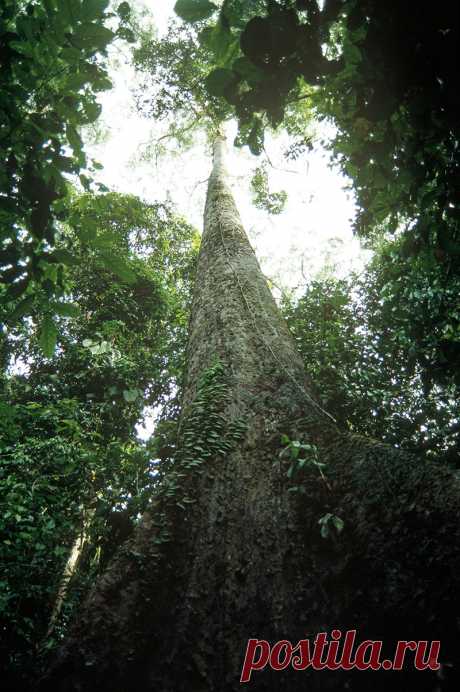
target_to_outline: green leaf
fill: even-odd
[[[73,36],[73,43],[78,47],[85,49],[105,49],[108,44],[114,39],[115,35],[111,30],[101,25],[93,23],[84,23],[79,26],[77,31]]]
[[[128,2],[123,2],[118,6],[117,11],[118,16],[122,19],[126,19],[130,16],[131,12],[131,8]]]
[[[99,248],[102,250],[106,250],[116,244],[118,239],[115,233],[109,231],[105,231],[94,237],[94,234],[97,233],[97,226],[95,220],[85,220],[85,229],[80,229],[79,232],[80,238],[90,243],[95,248]],[[84,232],[88,232],[85,235]]]
[[[250,60],[257,64],[262,65],[266,63],[268,56],[270,56],[274,47],[271,31],[271,24],[268,19],[257,16],[249,20],[242,33],[240,39],[241,50]]]
[[[31,295],[21,300],[12,313],[9,318],[8,322],[14,322],[24,315],[29,313],[29,311],[32,306],[34,302],[35,296]]]
[[[100,355],[106,353],[110,353],[111,349],[110,345],[107,341],[103,341],[97,344],[92,344],[89,348],[89,349],[93,355]]]
[[[66,82],[66,88],[70,91],[77,91],[83,87],[88,81],[88,75],[84,73],[80,72],[73,72],[68,78]],[[65,104],[60,104],[60,114],[64,115],[69,113],[68,109]]]
[[[293,459],[297,459],[300,451],[299,447],[297,447],[291,444],[290,448],[290,452],[291,456]]]
[[[25,278],[10,285],[5,295],[1,297],[1,302],[5,303],[15,299],[21,296],[26,290],[30,282],[30,276],[26,276]]]
[[[131,389],[127,390],[123,390],[123,397],[127,403],[134,402],[139,396],[139,390],[137,389]]]
[[[208,0],[177,0],[174,9],[175,13],[184,21],[192,23],[209,18],[213,13],[214,11],[218,9],[216,5]]]
[[[224,2],[223,6],[221,11],[223,19],[227,22],[232,26],[239,28],[245,28],[247,21],[244,16],[245,15],[244,11],[245,9],[243,0],[233,0],[230,2]]]
[[[76,266],[79,264],[79,260],[67,250],[63,249],[59,249],[52,252],[48,259],[54,260],[56,262],[64,264],[68,266]]]
[[[97,182],[99,183],[96,183],[96,187],[97,187],[99,192],[101,192],[105,193],[110,192],[110,188],[108,188],[105,184]]]
[[[98,103],[94,101],[90,102],[86,102],[84,105],[85,111],[85,124],[89,124],[95,121],[99,116],[102,110],[102,106]]]
[[[51,307],[55,312],[57,314],[64,317],[77,317],[79,314],[79,309],[77,305],[72,303],[67,303],[51,302]]]
[[[77,17],[79,13],[80,7],[78,0],[57,0],[58,10],[58,14],[62,19],[66,26],[75,24]]]
[[[205,86],[210,94],[217,97],[223,97],[226,89],[229,85],[235,81],[235,75],[232,70],[221,68],[217,68],[210,72],[205,79]]]
[[[126,283],[131,284],[136,281],[136,273],[132,270],[124,259],[105,250],[101,255],[103,259],[104,265]]]
[[[83,0],[81,10],[81,16],[86,20],[92,20],[101,17],[104,11],[107,7],[109,3],[109,0]]]
[[[121,26],[117,29],[117,35],[121,38],[125,40],[129,43],[133,43],[136,41],[136,37],[134,33],[129,27]]]
[[[47,14],[51,17],[54,15],[56,9],[56,5],[55,0],[43,0],[43,4],[45,8]]]
[[[44,356],[50,358],[53,356],[57,340],[58,331],[55,323],[51,317],[48,314],[44,319],[42,323],[39,335],[39,344]]]
[[[264,77],[263,71],[255,66],[247,57],[241,57],[233,62],[232,67],[233,71],[239,75],[252,86],[262,81]]]
[[[200,44],[213,53],[216,62],[225,64],[227,56],[236,45],[237,47],[237,41],[228,28],[223,26],[220,22],[216,25],[207,27],[201,31],[198,37]]]
[[[253,123],[248,139],[248,143],[251,153],[255,155],[260,155],[262,151],[263,147],[264,139],[264,130],[262,122],[259,118],[254,118]]]
[[[83,142],[75,127],[67,123],[66,130],[66,135],[69,142],[75,154],[77,155],[81,153]]]
[[[339,517],[335,515],[333,515],[332,520],[332,522],[337,532],[337,533],[341,533],[344,527],[344,521]]]
[[[48,280],[54,284],[56,284],[58,279],[58,267],[54,264],[42,264],[42,275],[44,280]]]
[[[214,49],[216,31],[217,27],[215,26],[208,26],[203,29],[198,35],[198,40],[201,46],[209,50],[213,51]]]
[[[16,21],[16,29],[18,33],[23,36],[30,41],[34,41],[34,27],[35,25],[32,19],[24,15],[20,15]]]
[[[81,183],[83,187],[86,191],[90,191],[92,179],[83,174],[80,174],[79,177]]]

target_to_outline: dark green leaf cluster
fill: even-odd
[[[20,296],[31,302],[34,288],[41,287],[49,300],[59,297],[66,291],[66,266],[72,257],[52,252],[58,237],[57,220],[65,218],[68,179],[89,167],[79,130],[97,119],[101,109],[97,99],[98,93],[111,87],[105,64],[108,46],[125,26],[129,11],[127,2],[120,5],[120,24],[116,33],[106,25],[113,14],[107,11],[108,0],[51,0],[24,2],[17,0],[5,0],[0,9],[0,52],[2,67],[0,79],[0,143],[3,165],[0,174],[0,230],[1,234],[0,267],[2,271],[1,301],[7,305],[13,321],[21,314],[27,314],[30,302],[23,302],[19,308],[15,302]],[[53,328],[48,319],[44,322],[43,348],[49,353],[53,337]],[[89,183],[89,178],[82,174],[80,178],[86,187]]]
[[[55,645],[80,598],[148,503],[158,482],[158,460],[153,445],[140,441],[135,432],[147,406],[174,420],[177,413],[177,399],[180,395],[191,284],[196,254],[195,231],[164,204],[146,204],[134,196],[109,193],[100,195],[85,194],[73,199],[62,242],[75,260],[68,268],[68,286],[72,299],[53,321],[59,332],[59,347],[45,359],[39,344],[43,339],[43,329],[30,320],[18,323],[3,342],[4,362],[16,361],[16,369],[5,371],[0,382],[0,494],[1,498],[0,559],[4,568],[0,584],[2,642],[1,671],[11,670],[13,676],[31,673],[31,654],[39,644]],[[65,605],[52,638],[43,642],[57,590],[70,549],[83,528],[87,537],[76,575],[72,579]],[[41,306],[38,299],[30,308],[34,319]]]
[[[186,504],[193,503],[190,492],[191,484],[198,474],[207,473],[212,474],[212,464],[221,461],[224,456],[229,454],[246,430],[246,423],[239,418],[229,423],[225,413],[230,394],[228,371],[224,363],[218,359],[214,364],[204,371],[199,381],[196,396],[184,414],[184,425],[180,435],[180,445],[174,454],[172,445],[168,447],[168,451],[159,467],[159,477],[158,494],[173,501],[184,511]],[[164,445],[164,438],[160,437],[159,444]],[[173,432],[177,437],[177,430]],[[169,445],[173,442],[169,438]]]
[[[0,455],[0,495],[1,499],[0,544],[0,560],[2,567],[0,586],[0,626],[2,631],[0,657],[3,679],[7,671],[30,665],[26,654],[45,632],[55,591],[76,533],[81,527],[83,506],[92,495],[93,477],[102,463],[96,428],[91,423],[89,414],[76,400],[68,399],[52,402],[41,397],[41,401],[30,399],[16,390],[16,403],[9,405],[2,403],[2,413]]]
[[[320,46],[320,26],[318,20],[318,9],[315,2],[307,3],[308,23],[302,20],[291,2],[280,3],[272,2],[267,4],[256,0],[243,3],[239,0],[225,0],[215,22],[207,25],[199,34],[200,40],[210,51],[208,64],[216,66],[209,73],[205,82],[209,95],[225,100],[234,110],[239,120],[240,131],[236,145],[248,144],[253,153],[258,154],[262,151],[264,128],[269,125],[275,127],[281,123],[289,105],[301,96],[305,88],[305,80],[316,83],[322,73],[324,61]],[[215,13],[209,11],[207,17]]]
[[[216,5],[208,0],[177,0],[174,8],[176,13],[184,20],[188,22],[195,22],[209,18],[217,8]]]
[[[384,232],[395,233],[404,229],[407,236],[406,253],[415,257],[422,247],[428,247],[445,272],[455,272],[460,248],[458,184],[460,164],[458,151],[460,103],[456,77],[456,51],[460,39],[459,12],[456,5],[428,6],[415,16],[411,5],[400,3],[397,7],[374,0],[326,2],[320,12],[316,2],[272,1],[261,7],[257,2],[245,3],[245,17],[238,16],[239,3],[229,0],[223,3],[217,21],[201,30],[211,48],[207,86],[212,95],[226,100],[239,118],[240,128],[237,144],[248,144],[254,153],[262,151],[265,126],[285,120],[290,104],[303,97],[311,100],[320,116],[331,118],[339,129],[332,147],[346,174],[352,179],[358,205],[356,227],[361,236],[371,240]],[[234,45],[237,40],[239,47],[223,56],[212,46]],[[305,91],[305,82],[316,88]]]
[[[362,277],[352,277],[349,281],[329,279],[312,282],[304,295],[295,305],[286,303],[285,309],[288,322],[313,381],[317,383],[316,395],[322,406],[334,416],[341,427],[436,458],[442,458],[457,465],[460,445],[458,369],[449,375],[448,358],[437,369],[432,361],[440,342],[432,324],[437,318],[437,304],[443,291],[436,292],[436,282],[433,277],[422,277],[421,273],[411,273],[411,267],[396,265],[383,252],[382,257],[376,257]],[[424,289],[417,288],[417,282],[424,282]],[[395,285],[400,290],[392,293]]]

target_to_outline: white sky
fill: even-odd
[[[353,201],[343,188],[347,181],[328,166],[328,155],[319,146],[296,162],[284,161],[279,141],[269,137],[266,142],[266,149],[274,166],[283,170],[269,169],[270,191],[287,190],[288,202],[284,212],[276,217],[255,209],[251,202],[250,179],[255,168],[261,164],[262,158],[253,157],[247,149],[235,149],[232,144],[236,131],[236,123],[229,123],[228,165],[232,187],[242,220],[266,275],[278,285],[293,288],[303,284],[320,270],[326,260],[336,267],[336,273],[343,275],[362,266],[364,255],[359,249],[359,242],[351,236],[350,221],[354,213]],[[211,167],[210,153],[204,140],[188,151],[162,157],[157,163],[141,161],[140,152],[150,142],[164,134],[164,125],[140,117],[136,112],[132,90],[135,85],[135,74],[121,56],[111,75],[115,88],[101,97],[103,108],[102,123],[109,131],[107,142],[89,148],[89,153],[105,166],[97,178],[112,189],[137,194],[148,201],[172,199],[179,213],[201,230],[207,178]],[[149,8],[159,34],[165,31],[176,0],[136,0],[135,5]],[[123,47],[122,52],[129,56],[129,49]],[[327,134],[323,127],[321,135]]]

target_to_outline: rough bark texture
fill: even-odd
[[[51,636],[56,624],[67,596],[68,588],[72,578],[77,572],[87,537],[88,529],[95,513],[95,508],[90,508],[86,514],[83,508],[83,524],[79,533],[75,539],[65,566],[63,572],[56,595],[44,641]]]
[[[44,689],[184,692],[239,690],[239,676],[248,637],[297,640],[334,627],[357,630],[360,641],[369,636],[386,640],[391,648],[397,638],[442,639],[441,659],[453,661],[459,586],[459,480],[448,468],[438,468],[391,447],[340,431],[315,401],[299,355],[262,275],[227,186],[222,159],[223,141],[215,142],[215,163],[209,184],[190,331],[187,375],[180,432],[182,449],[172,469],[176,479],[173,490],[159,495],[132,541],[123,546],[87,599],[67,640],[42,685]],[[253,673],[251,688],[269,690],[337,690],[408,689],[413,673],[373,673],[317,672],[265,672]],[[315,464],[307,463],[290,480],[286,473],[293,461],[279,456],[281,434],[316,446],[324,477]],[[323,539],[317,520],[329,512],[345,521],[344,532]],[[436,690],[439,681],[430,673],[416,673],[417,689]]]

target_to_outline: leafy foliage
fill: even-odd
[[[38,645],[53,646],[61,635],[72,609],[123,536],[122,523],[131,528],[148,503],[158,478],[155,448],[138,440],[135,429],[147,405],[174,419],[181,385],[190,285],[195,257],[194,231],[165,204],[145,204],[135,197],[111,193],[96,196],[88,193],[74,198],[62,242],[76,260],[69,268],[68,283],[74,303],[62,303],[61,313],[55,318],[59,333],[59,348],[44,355],[39,345],[44,333],[28,321],[17,324],[4,345],[7,356],[23,366],[24,374],[9,372],[2,379],[0,454],[0,479],[2,503],[0,550],[5,569],[0,584],[2,643],[1,668],[27,674],[32,664],[30,653]],[[87,537],[80,565],[52,639],[44,640],[55,595],[70,548],[87,520],[90,509],[95,510],[86,530]],[[32,318],[40,308],[39,296],[31,308]]]
[[[211,41],[206,29],[198,35],[191,28],[171,24],[167,36],[159,40],[147,32],[142,34],[140,44],[134,53],[134,64],[142,78],[141,85],[137,94],[137,105],[141,113],[156,120],[171,120],[171,131],[176,138],[183,131],[190,131],[198,125],[215,128],[215,124],[229,116],[230,109],[222,100],[210,95],[206,88],[206,80],[211,52]]]
[[[193,230],[166,205],[146,205],[133,196],[91,193],[91,167],[83,148],[79,128],[98,119],[97,93],[111,87],[104,60],[115,36],[132,41],[131,10],[125,1],[118,6],[117,32],[106,0],[53,0],[25,2],[5,0],[0,10],[1,88],[6,97],[0,106],[0,136],[6,165],[0,176],[0,219],[4,234],[0,258],[4,284],[0,309],[7,328],[1,334],[0,466],[1,532],[0,628],[2,666],[27,675],[35,647],[43,642],[53,601],[70,547],[94,508],[83,558],[54,637],[45,644],[53,647],[81,593],[101,569],[153,496],[165,498],[182,512],[194,501],[182,478],[204,468],[203,462],[224,455],[240,438],[245,426],[240,420],[229,426],[222,415],[227,393],[225,368],[220,363],[206,372],[183,429],[183,446],[177,451],[177,417],[195,251]],[[187,24],[176,24],[161,42],[145,33],[134,58],[146,78],[138,98],[141,110],[157,119],[174,117],[176,132],[203,122],[211,129],[235,112],[240,122],[237,143],[261,154],[265,128],[283,125],[296,139],[287,156],[294,159],[310,147],[311,109],[335,122],[338,132],[332,147],[343,170],[350,176],[358,205],[356,229],[377,253],[363,278],[349,282],[326,279],[312,283],[297,304],[286,304],[285,312],[323,406],[346,428],[458,464],[459,434],[458,179],[459,103],[455,69],[459,9],[452,3],[426,9],[367,0],[326,1],[320,11],[315,0],[226,0],[218,6],[207,0],[178,0],[175,11]],[[385,484],[372,468],[359,473],[363,500],[349,493],[316,505],[315,495],[332,494],[316,447],[307,440],[286,439],[278,463],[287,462],[286,476],[300,500],[313,476],[311,517],[317,536],[334,540],[353,519],[356,535],[364,535],[362,502],[381,511],[382,489],[393,471],[378,459]],[[406,506],[384,507],[386,526],[397,526],[394,555],[411,539],[409,521],[422,522],[423,465],[413,465],[415,496]],[[280,213],[283,193],[269,193],[266,171],[261,166],[253,184],[256,204]],[[164,411],[153,442],[142,444],[134,431],[146,407]],[[362,546],[376,565],[388,555],[388,536],[375,520],[374,540]],[[414,591],[412,582],[401,586],[398,565],[386,561],[391,604]],[[78,174],[87,194],[74,196],[67,177]],[[419,546],[419,565],[426,561],[425,546]],[[441,547],[432,558],[442,563]]]
[[[295,104],[297,99],[302,98],[306,85],[297,78],[309,54],[308,41],[312,33],[309,27],[299,24],[296,13],[287,2],[286,6],[276,3],[268,3],[268,15],[263,17],[257,14],[266,12],[266,3],[255,0],[243,3],[239,0],[224,0],[218,18],[201,30],[199,36],[201,42],[209,49],[208,64],[213,67],[204,81],[209,94],[226,101],[234,110],[239,120],[240,132],[236,145],[248,144],[253,153],[259,154],[262,150],[264,128],[269,125],[275,127],[281,123],[285,110],[290,108],[290,103]]]
[[[208,18],[217,9],[216,5],[208,0],[177,0],[174,10],[183,20],[190,22],[196,22]]]
[[[210,38],[224,31],[236,48],[225,55],[218,52],[218,41],[208,57],[211,69],[205,82],[210,93],[227,101],[239,119],[240,129],[236,144],[247,144],[254,153],[262,152],[264,127],[285,121],[290,105],[304,99],[311,102],[320,116],[332,118],[339,129],[332,147],[345,172],[352,178],[358,204],[357,231],[366,238],[404,231],[407,235],[406,251],[415,257],[422,247],[429,247],[445,271],[454,272],[458,250],[458,115],[460,104],[456,87],[455,54],[459,36],[459,10],[455,5],[426,8],[415,17],[410,6],[391,7],[375,0],[326,2],[321,11],[314,0],[244,3],[244,13],[238,0],[225,0],[216,21],[200,32]]]
[[[26,314],[35,289],[41,286],[49,301],[62,297],[66,290],[66,268],[71,260],[70,256],[54,251],[59,233],[56,222],[66,216],[68,177],[81,173],[80,180],[87,187],[91,180],[82,172],[92,167],[86,156],[79,130],[97,119],[101,110],[97,100],[98,93],[111,87],[105,63],[109,44],[118,36],[127,38],[126,25],[130,6],[122,2],[119,25],[115,32],[106,25],[115,15],[107,10],[108,0],[55,0],[23,2],[19,0],[4,0],[0,12],[0,49],[2,64],[0,83],[3,96],[0,106],[0,143],[5,164],[0,175],[0,201],[2,290],[0,297],[14,322],[19,313]],[[47,317],[43,326],[43,346],[50,352],[54,327]],[[18,298],[23,298],[20,308],[16,302]]]
[[[13,406],[1,405],[7,413],[1,438],[0,467],[1,502],[0,557],[2,565],[2,579],[0,583],[1,661],[3,676],[8,668],[20,669],[28,664],[27,651],[45,633],[55,590],[76,532],[81,528],[83,504],[87,504],[89,497],[94,497],[93,480],[102,465],[102,457],[97,432],[88,410],[72,399],[46,400],[42,392],[41,402],[34,400],[32,388],[20,400],[18,394],[24,386],[15,388],[16,399]]]
[[[458,384],[456,375],[450,376],[443,369],[436,379],[436,369],[424,362],[433,345],[411,339],[407,336],[430,318],[418,311],[421,300],[412,283],[413,277],[408,277],[407,292],[412,291],[413,305],[404,291],[405,275],[399,274],[400,294],[391,294],[392,283],[385,283],[384,272],[394,269],[385,267],[383,259],[377,257],[362,277],[353,277],[347,281],[330,278],[312,282],[298,303],[285,303],[286,316],[308,370],[317,386],[317,397],[343,428],[424,454],[458,464],[459,436]],[[428,290],[425,303],[427,312],[436,304],[436,293]],[[424,338],[437,344],[436,335],[423,331]]]
[[[246,422],[239,419],[229,424],[224,414],[225,407],[229,400],[228,370],[223,362],[217,360],[214,364],[204,371],[200,379],[196,396],[185,412],[183,429],[180,434],[180,446],[175,451],[171,445],[173,436],[177,441],[177,430],[170,427],[170,421],[164,433],[157,438],[157,443],[164,445],[165,438],[170,445],[161,456],[161,462],[158,468],[158,483],[155,496],[175,503],[184,512],[187,505],[194,502],[191,486],[196,475],[205,472],[204,464],[218,460],[230,452],[246,430]]]
[[[266,164],[263,164],[256,169],[251,180],[251,186],[253,194],[253,203],[257,208],[265,210],[270,214],[275,215],[279,214],[283,211],[287,198],[287,193],[283,190],[276,192],[270,192],[268,181],[268,173]]]

